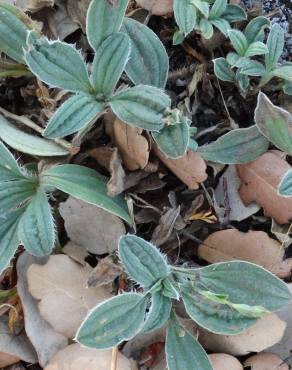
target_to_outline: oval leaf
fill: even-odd
[[[227,0],[215,0],[215,1],[210,10],[209,19],[211,19],[220,18],[221,16],[225,11],[227,6]]]
[[[271,71],[276,65],[283,51],[284,47],[284,31],[277,23],[272,26],[267,41],[267,46],[269,51],[265,56],[265,62],[267,71]]]
[[[16,179],[24,179],[28,177],[28,175],[23,168],[20,167],[14,157],[2,142],[0,142],[0,182],[4,181]]]
[[[289,170],[285,175],[281,181],[278,188],[278,194],[285,197],[291,197],[292,195],[292,170]]]
[[[240,56],[244,56],[246,51],[248,47],[248,42],[245,36],[241,31],[234,29],[230,29],[228,32],[229,37],[233,47]]]
[[[246,27],[244,31],[244,33],[249,43],[249,44],[258,41],[263,41],[265,34],[265,29],[270,27],[270,23],[271,23],[269,19],[263,16],[259,16],[251,20]]]
[[[214,71],[216,75],[220,80],[228,82],[235,82],[235,74],[231,68],[231,67],[225,58],[218,58],[214,60],[213,59],[214,65]]]
[[[226,8],[226,9],[222,15],[222,17],[228,21],[229,22],[235,22],[242,21],[247,19],[247,15],[243,8],[241,6],[233,4],[228,4]]]
[[[174,0],[174,5],[173,3],[174,10],[174,14],[176,22],[178,25],[180,29],[184,34],[186,36],[193,30],[196,24],[197,20],[197,11],[195,6],[191,4],[188,0]]]
[[[156,330],[162,327],[166,322],[169,318],[172,306],[172,302],[170,298],[166,297],[159,293],[154,293],[152,296],[151,300],[152,302],[149,314],[148,315],[145,325],[143,328],[143,332],[151,332]]]

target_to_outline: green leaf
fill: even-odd
[[[116,93],[110,100],[110,106],[113,111],[122,121],[134,126],[142,128],[151,131],[159,131],[163,126],[162,119],[164,111],[170,106],[170,98],[161,90],[153,86],[139,85],[132,88],[129,88]]]
[[[212,19],[220,18],[223,13],[225,12],[227,5],[227,0],[215,0],[215,1],[210,10],[209,17],[210,21]]]
[[[144,327],[143,328],[143,332],[151,332],[156,330],[162,327],[166,323],[169,318],[172,306],[172,302],[170,298],[166,297],[160,293],[158,292],[153,294],[151,300],[152,302],[150,310]]]
[[[189,3],[199,10],[207,19],[209,15],[209,4],[207,2],[200,0],[189,0]]]
[[[180,29],[184,34],[186,36],[193,30],[196,24],[197,20],[197,11],[196,7],[192,5],[189,1],[190,0],[174,0],[174,5],[173,3],[174,11],[174,15],[176,22]]]
[[[287,197],[292,197],[292,170],[289,170],[284,176],[281,181],[278,187],[278,193],[280,196]]]
[[[218,138],[215,142],[199,147],[198,151],[204,159],[215,162],[225,164],[240,164],[252,161],[267,151],[269,144],[268,140],[260,133],[257,127],[254,124],[252,127],[233,130]]]
[[[54,222],[52,212],[48,201],[47,196],[41,188],[39,188],[36,194],[32,199],[30,203],[27,207],[20,220],[18,227],[18,237],[21,242],[29,253],[37,257],[44,257],[49,255],[53,248],[55,239]]]
[[[213,36],[214,31],[213,26],[211,22],[205,18],[201,18],[199,24],[199,29],[202,34],[204,38],[209,39]]]
[[[226,59],[229,65],[233,67],[238,65],[237,64],[240,60],[244,58],[245,57],[240,57],[237,53],[233,52],[229,52],[226,57]]]
[[[255,56],[258,55],[262,55],[268,53],[269,50],[268,50],[267,46],[263,43],[259,41],[255,41],[249,45],[247,50],[246,51],[244,56],[247,57]]]
[[[125,18],[123,24],[121,31],[127,34],[131,41],[131,54],[125,70],[129,77],[135,85],[144,84],[155,86],[159,88],[164,88],[167,80],[169,67],[169,61],[167,53],[163,44],[154,32],[148,27],[141,23],[129,18]]]
[[[0,78],[12,77],[17,78],[17,77],[32,76],[32,74],[25,65],[5,60],[0,60]]]
[[[215,74],[220,80],[230,82],[235,82],[235,74],[232,70],[229,64],[225,58],[218,58],[214,60],[213,59],[214,65],[214,70]]]
[[[265,69],[263,65],[259,62],[254,60],[248,59],[246,60],[245,60],[243,65],[240,69],[240,73],[245,75],[252,76],[261,76],[265,73]]]
[[[232,4],[228,4],[226,8],[226,9],[222,15],[223,18],[229,22],[235,22],[242,21],[247,19],[247,15],[243,8],[237,5]]]
[[[169,322],[167,330],[166,343],[166,356],[168,368],[170,370],[192,370],[196,369],[201,370],[213,370],[212,366],[205,351],[196,339],[187,331],[180,325],[177,319],[173,313],[171,319]]]
[[[85,63],[81,55],[72,45],[64,43],[60,41],[50,41],[45,38],[33,39],[28,36],[27,44],[27,48],[24,53],[25,60],[32,72],[42,81],[53,87],[58,87],[68,91],[75,91],[92,92],[92,88],[89,79]]]
[[[244,31],[244,33],[247,39],[249,44],[250,44],[257,41],[263,41],[265,34],[265,29],[269,28],[271,23],[269,19],[263,16],[259,16],[251,20],[246,27]]]
[[[177,29],[173,35],[173,45],[178,45],[182,44],[185,38],[184,33],[184,32],[179,29],[178,30]]]
[[[147,299],[142,294],[132,293],[124,293],[124,294],[114,297],[99,305],[94,308],[85,319],[78,331],[76,335],[76,340],[81,344],[87,347],[98,349],[108,348],[116,346],[124,341],[132,338],[141,331],[144,324],[145,313],[147,304]]]
[[[0,138],[11,147],[14,149],[27,154],[39,156],[44,156],[48,157],[53,156],[62,156],[70,154],[68,151],[57,144],[49,140],[44,139],[37,136],[26,133],[21,130],[17,128],[6,120],[3,116],[0,116]]]
[[[169,269],[164,256],[159,251],[155,246],[141,238],[134,235],[127,235],[121,237],[119,241],[119,257],[128,275],[138,283],[145,287],[151,287],[158,282],[158,281],[167,277],[169,273]]]
[[[283,79],[287,81],[288,81],[292,82],[292,64],[288,64],[288,63],[277,67],[271,71],[272,75]]]
[[[239,89],[245,93],[248,89],[250,84],[250,80],[248,76],[239,72],[241,72],[241,70],[237,70],[236,75],[236,81],[239,88]]]
[[[92,67],[92,74],[91,78],[96,94],[107,98],[112,94],[124,70],[130,55],[130,39],[126,34],[120,33],[114,33],[104,40],[96,52]]]
[[[287,111],[281,108],[274,105],[268,98],[264,93],[260,92],[258,96],[258,100],[257,105],[255,112],[255,121],[260,132],[270,141],[278,148],[292,156],[292,115]]]
[[[274,24],[271,29],[267,40],[267,45],[269,52],[265,55],[265,59],[266,69],[269,71],[273,69],[276,65],[283,51],[284,47],[284,31],[278,24]]]
[[[180,295],[176,288],[174,287],[173,283],[169,277],[167,278],[166,278],[161,282],[162,286],[161,292],[163,296],[173,299],[178,300],[180,299]]]
[[[56,188],[77,198],[86,202],[97,206],[107,211],[120,217],[131,224],[131,219],[129,215],[126,202],[122,196],[110,197],[107,194],[107,190],[106,183],[102,177],[94,170],[81,166],[69,164],[65,164],[52,167],[41,174],[41,182],[44,186]]]
[[[231,41],[232,45],[236,51],[240,56],[245,56],[245,54],[248,48],[248,42],[245,36],[241,31],[234,29],[230,29],[228,32],[229,37]]]
[[[24,169],[20,167],[14,157],[2,142],[0,142],[0,179],[1,183],[3,181],[19,179],[24,179],[28,177],[28,175]]]
[[[119,31],[123,21],[128,4],[128,0],[122,0],[111,2],[107,0],[92,0],[88,9],[87,16],[86,28],[87,32],[87,38],[90,44],[95,51],[97,51],[102,42],[110,35]]]
[[[222,18],[218,19],[214,19],[210,20],[211,24],[215,26],[220,32],[224,34],[225,37],[228,37],[228,32],[231,28],[231,27],[228,21]]]
[[[52,139],[63,137],[69,135],[78,131],[89,124],[100,114],[103,109],[103,104],[97,101],[94,96],[82,93],[80,93],[70,97],[70,98],[66,100],[50,119],[47,126],[43,132],[43,136]]]
[[[283,92],[288,95],[292,95],[292,82],[286,81],[285,82],[283,86]]]

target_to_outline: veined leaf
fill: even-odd
[[[213,36],[214,31],[212,23],[209,20],[205,18],[201,18],[199,23],[199,27],[198,27],[204,38],[209,39]]]
[[[59,87],[68,91],[75,91],[92,92],[92,87],[90,83],[85,63],[81,55],[72,45],[57,41],[50,41],[45,38],[33,39],[29,34],[27,41],[27,48],[24,53],[25,60],[32,72],[42,81],[53,87]]]
[[[146,320],[145,326],[143,328],[143,332],[151,332],[160,328],[166,323],[170,316],[172,306],[172,302],[170,298],[166,297],[159,292],[152,294],[151,302],[152,300],[150,311]]]
[[[244,31],[244,33],[247,39],[249,44],[253,43],[257,41],[263,41],[265,34],[265,32],[264,32],[266,28],[269,28],[271,23],[269,19],[263,16],[259,16],[251,20],[246,27]]]
[[[92,0],[88,9],[86,25],[87,35],[88,40],[93,49],[97,51],[102,42],[110,35],[119,31],[123,21],[128,4],[129,0],[122,0],[116,1],[112,3],[107,0]]]
[[[101,349],[116,346],[122,342],[133,338],[142,328],[144,324],[145,314],[147,303],[147,298],[141,294],[133,293],[126,293],[112,298],[94,308],[85,319],[78,331],[76,335],[76,340],[81,344],[91,348]]]
[[[28,176],[25,171],[25,170],[20,167],[14,157],[2,142],[0,142],[0,182],[9,180],[20,179],[24,179],[28,177]]]
[[[215,162],[225,164],[237,164],[250,162],[258,157],[267,151],[269,144],[268,140],[260,133],[257,127],[254,125],[248,128],[238,129],[231,131],[217,139],[215,142],[199,147],[198,151],[204,159]]]
[[[227,0],[215,0],[215,1],[210,10],[209,17],[210,21],[212,19],[220,18],[223,13],[225,12],[227,5]]]
[[[218,58],[214,60],[213,59],[214,65],[214,71],[216,75],[220,80],[230,82],[235,82],[235,74],[231,68],[229,64],[225,58]]]
[[[150,28],[139,22],[130,18],[125,18],[121,30],[128,35],[131,41],[131,51],[130,58],[126,66],[126,73],[135,85],[144,84],[155,86],[159,88],[164,88],[166,84],[169,67],[169,60],[164,46],[158,37]]]
[[[233,52],[229,52],[226,57],[226,61],[227,61],[229,65],[233,67],[236,66],[238,67],[238,65],[237,65],[240,60],[244,58],[245,57],[240,57],[237,53]],[[223,57],[222,59],[224,59]]]
[[[62,156],[70,154],[68,151],[57,144],[49,140],[44,139],[40,137],[26,133],[21,130],[17,128],[6,120],[3,116],[0,116],[0,138],[12,148],[21,152],[33,155],[40,156]]]
[[[119,243],[119,257],[128,275],[137,282],[142,285],[149,288],[159,281],[167,277],[169,273],[169,269],[164,256],[159,251],[155,246],[141,238],[134,235],[121,236]]]
[[[126,202],[122,196],[110,197],[107,194],[107,190],[106,183],[102,177],[95,171],[91,169],[81,166],[68,164],[66,165],[60,165],[52,167],[41,174],[41,183],[45,186],[56,188],[88,203],[95,205],[120,217],[131,224],[131,219],[128,213]]]
[[[276,65],[283,51],[284,47],[284,31],[278,24],[274,24],[271,29],[267,40],[267,46],[269,51],[265,56],[265,62],[267,71],[271,71]]]
[[[91,122],[100,114],[103,108],[102,103],[98,102],[92,95],[80,93],[70,97],[70,98],[66,100],[50,119],[46,128],[43,133],[43,137],[44,136],[51,139],[63,137],[69,135],[78,131],[89,124]]]
[[[234,29],[230,29],[228,32],[229,37],[231,41],[232,45],[236,51],[240,56],[245,56],[248,46],[248,42],[245,36],[241,31]]]
[[[247,15],[243,8],[241,6],[232,4],[228,4],[226,8],[226,9],[222,15],[223,18],[229,22],[233,22],[242,21],[247,19]]]
[[[278,187],[278,194],[284,197],[292,197],[292,170],[289,170],[282,179]]]
[[[249,45],[246,51],[244,56],[247,57],[255,56],[258,55],[262,55],[268,53],[269,50],[265,44],[259,41],[255,41]]]
[[[151,131],[159,131],[163,126],[162,118],[164,112],[170,105],[170,98],[161,90],[153,86],[139,85],[132,88],[129,88],[116,93],[110,100],[110,106],[113,111],[122,121],[131,125]]]
[[[277,147],[292,156],[292,115],[287,111],[283,109],[272,104],[272,103],[264,93],[260,92],[258,96],[258,101],[257,106],[255,112],[255,121],[260,132],[270,141]]]
[[[180,29],[184,34],[186,36],[193,30],[196,24],[197,20],[197,12],[196,7],[192,5],[189,1],[190,0],[174,0],[174,5],[173,3],[174,11],[174,15],[176,22],[178,25]]]
[[[254,60],[248,59],[244,61],[243,65],[240,69],[240,73],[245,75],[252,76],[261,76],[265,73],[265,69],[263,65],[259,62]]]
[[[244,93],[249,87],[250,83],[250,79],[249,79],[248,75],[241,73],[241,71],[239,68],[236,72],[236,81],[241,91],[242,90]]]
[[[21,242],[29,253],[35,256],[40,257],[48,256],[51,252],[53,248],[55,238],[54,223],[52,212],[46,195],[40,187],[27,207],[20,220],[18,227],[18,237]]]
[[[274,76],[284,79],[284,80],[292,82],[292,64],[288,63],[286,63],[282,65],[277,67],[270,72],[274,75],[272,76]]]
[[[113,92],[124,70],[130,55],[130,39],[126,34],[120,33],[114,33],[104,40],[96,52],[93,63],[91,80],[97,95],[101,95],[108,98]]]
[[[213,370],[212,366],[210,362],[206,353],[203,348],[196,339],[181,326],[173,313],[171,319],[169,322],[167,330],[166,345],[166,356],[168,368],[170,370],[192,370],[196,369],[201,370]]]
[[[209,15],[209,4],[206,2],[202,0],[189,0],[189,3],[196,7],[207,19]]]
[[[214,26],[222,33],[227,37],[228,37],[228,32],[231,28],[231,27],[228,21],[223,18],[219,18],[221,19],[214,19],[210,20],[211,24]]]

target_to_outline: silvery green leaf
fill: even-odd
[[[222,15],[223,18],[229,22],[233,22],[242,21],[247,19],[247,15],[243,8],[238,5],[230,4],[228,4],[226,8],[226,9]]]
[[[177,29],[173,35],[173,45],[178,45],[182,44],[182,43],[184,40],[185,39],[184,32],[179,29],[178,30]]]
[[[257,41],[252,43],[251,43],[246,51],[244,56],[247,57],[255,56],[258,55],[262,55],[268,53],[268,49],[266,45],[263,43],[259,41]]]
[[[271,29],[266,43],[269,51],[265,56],[265,60],[266,68],[269,71],[273,69],[276,65],[283,51],[284,47],[284,31],[277,23],[273,25]]]
[[[204,159],[215,162],[225,164],[235,164],[246,163],[254,160],[267,151],[269,144],[268,140],[260,133],[257,127],[254,125],[248,128],[235,129],[218,138],[215,142],[199,147],[198,151]]]
[[[44,187],[56,188],[90,204],[92,204],[120,217],[130,224],[131,224],[131,219],[128,213],[127,205],[125,200],[122,196],[110,197],[107,194],[107,190],[106,181],[94,170],[81,166],[69,164],[65,164],[52,167],[42,173],[40,181]]]
[[[209,14],[209,4],[207,2],[200,0],[189,0],[189,3],[195,7],[207,18],[208,18]]]
[[[278,193],[280,196],[287,197],[292,197],[292,170],[289,170],[284,176],[281,181],[278,187]]]
[[[91,122],[100,114],[103,109],[103,104],[97,101],[94,96],[87,94],[79,93],[74,95],[69,98],[61,105],[50,119],[47,126],[44,131],[43,134],[44,137],[52,139],[63,137],[69,135],[78,131],[89,124]]]
[[[260,92],[258,96],[258,100],[257,105],[255,112],[255,121],[260,132],[270,141],[278,148],[292,156],[292,115],[287,111],[273,104],[264,93]]]
[[[10,180],[19,179],[23,179],[27,178],[27,174],[24,169],[20,167],[14,157],[2,142],[0,142],[0,182]]]
[[[129,88],[116,93],[110,100],[110,106],[113,111],[122,121],[134,126],[142,128],[151,131],[159,131],[163,127],[163,123],[162,119],[164,111],[170,106],[170,98],[161,90],[153,86],[139,85],[132,88]]]
[[[214,31],[212,23],[207,19],[205,18],[201,18],[199,23],[199,27],[198,27],[200,31],[205,39],[210,39],[213,35]]]
[[[121,31],[127,34],[131,41],[131,54],[125,70],[130,79],[132,80],[135,85],[142,84],[146,84],[158,87],[159,88],[164,88],[166,84],[169,67],[169,61],[167,53],[163,44],[154,32],[150,28],[135,20],[130,18],[125,18],[123,24]]]
[[[110,348],[132,338],[141,331],[144,324],[145,314],[147,303],[147,299],[142,294],[134,293],[125,293],[114,297],[100,304],[94,308],[84,320],[76,335],[76,339],[81,345],[92,348],[99,349]]]
[[[6,120],[3,116],[0,116],[0,138],[12,148],[21,152],[33,155],[50,157],[51,156],[62,156],[70,154],[66,149],[55,143],[49,140],[44,139],[37,136],[26,133],[21,130],[17,128]]]
[[[292,82],[286,81],[285,82],[283,86],[283,92],[288,95],[292,95]]]
[[[216,19],[220,18],[223,13],[225,12],[227,5],[227,0],[215,0],[215,1],[210,10],[209,15],[209,19]]]
[[[174,286],[174,285],[170,278],[166,278],[162,281],[162,285],[161,292],[163,296],[173,299],[178,300],[180,299],[180,295],[178,291]]]
[[[263,65],[259,62],[254,60],[248,59],[247,59],[244,64],[240,69],[240,73],[245,75],[252,76],[261,76],[265,73],[265,69]]]
[[[212,366],[210,362],[206,353],[203,348],[195,338],[183,327],[179,323],[177,319],[173,313],[168,325],[167,331],[166,342],[166,355],[167,365],[169,370],[192,370],[196,369],[201,370],[213,370]]]
[[[219,18],[221,19],[214,19],[210,20],[211,24],[214,26],[222,33],[227,37],[228,37],[228,30],[232,28],[231,27],[228,21],[223,18]]]
[[[161,280],[167,277],[169,273],[169,269],[167,264],[165,258],[157,248],[145,240],[134,235],[127,235],[121,237],[119,241],[119,257],[128,275],[138,283],[145,287],[151,287],[160,280]]]
[[[229,37],[231,41],[232,45],[236,51],[240,56],[245,56],[246,51],[248,47],[248,42],[245,36],[241,31],[234,29],[230,29],[228,32]]]
[[[88,9],[87,16],[86,26],[87,34],[87,38],[90,44],[95,51],[97,51],[102,42],[110,35],[119,31],[123,21],[128,4],[129,0],[121,0],[112,2],[107,0],[92,0]]]
[[[247,75],[240,73],[240,70],[237,70],[236,75],[236,81],[241,91],[245,92],[246,91],[247,91],[250,85],[250,80],[248,76],[249,75]]]
[[[165,297],[165,296],[158,292],[152,295],[151,300],[151,307],[145,324],[143,328],[143,332],[151,332],[160,328],[165,325],[165,324],[169,318],[172,306],[172,302],[170,298]]]
[[[286,63],[282,65],[277,67],[271,71],[272,75],[283,79],[288,81],[292,82],[292,64],[288,63]]]
[[[176,22],[178,25],[180,29],[184,34],[186,36],[193,30],[196,24],[197,20],[197,11],[196,7],[189,2],[189,0],[174,0],[174,5],[173,3],[174,11],[174,15]]]
[[[238,61],[244,57],[240,57],[237,53],[233,52],[229,52],[226,57],[227,62],[232,66],[232,67],[237,66]]]
[[[214,65],[214,71],[216,75],[220,80],[230,82],[235,82],[235,74],[233,71],[225,58],[218,58],[214,60],[213,59]]]
[[[58,87],[68,91],[75,91],[92,92],[92,87],[90,83],[85,63],[80,53],[72,45],[64,43],[60,41],[50,41],[45,38],[33,39],[28,35],[27,47],[24,53],[25,60],[32,72],[42,81],[53,87]]]
[[[265,36],[265,29],[269,28],[271,23],[269,19],[263,16],[259,16],[251,20],[246,27],[244,31],[244,33],[249,43],[250,44],[257,41],[263,41]]]
[[[55,237],[54,222],[52,212],[48,201],[47,196],[41,188],[39,188],[36,194],[32,199],[29,205],[28,205],[19,222],[18,229],[18,237],[21,242],[29,253],[35,256],[40,257],[48,256],[51,252],[53,248]]]
[[[108,98],[113,92],[124,70],[129,58],[131,49],[130,40],[126,34],[120,33],[113,33],[104,40],[97,50],[93,61],[91,78],[96,94]]]

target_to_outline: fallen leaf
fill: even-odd
[[[90,274],[89,274],[87,283],[88,287],[97,287],[109,284],[113,282],[119,275],[123,273],[123,269],[119,264],[115,263],[112,256],[107,256],[99,261],[98,265],[94,268]]]
[[[232,370],[243,370],[243,367],[239,361],[234,357],[230,355],[222,353],[215,353],[210,355],[209,354],[209,358],[214,370],[227,370],[225,369]]]
[[[272,217],[280,224],[288,223],[288,222],[292,217],[292,199],[282,197],[277,194],[277,188],[283,176],[291,167],[287,162],[273,153],[267,152],[256,160],[247,164],[237,165],[237,171],[242,183],[240,189],[240,196],[245,204],[249,204],[255,200],[264,210],[266,216]]]
[[[32,265],[28,270],[27,274],[28,278],[29,290],[33,297],[39,301],[38,306],[41,314],[52,326],[56,331],[69,338],[73,338],[82,322],[89,310],[111,296],[107,289],[102,287],[98,288],[87,288],[87,281],[92,268],[88,266],[83,267],[71,260],[68,256],[62,255],[51,255],[46,265]]]
[[[100,255],[108,253],[111,253],[117,249],[119,238],[125,234],[125,227],[122,221],[118,217],[95,206],[84,202],[70,196],[65,202],[60,204],[59,211],[65,222],[65,229],[70,239],[76,244],[81,246],[92,253]]]
[[[38,11],[46,7],[53,7],[55,2],[54,0],[28,0],[27,3],[27,10],[33,13]]]
[[[289,368],[287,364],[277,355],[272,353],[260,353],[249,358],[244,362],[244,366],[246,367],[250,367],[250,370],[289,370]]]
[[[272,221],[271,230],[271,231],[281,243],[285,249],[289,247],[292,242],[292,231],[291,226],[290,224],[280,225],[273,219]]]
[[[276,314],[272,313],[265,316],[258,320],[256,324],[242,333],[235,335],[221,335],[212,333],[202,329],[200,330],[199,339],[202,345],[209,350],[220,353],[225,353],[237,356],[246,355],[252,352],[260,352],[280,341],[283,336],[286,327],[286,323],[279,318]]]
[[[136,0],[136,3],[143,8],[149,11],[154,15],[164,16],[165,15],[170,15],[173,11],[173,0]]]
[[[88,255],[88,252],[82,247],[76,244],[71,241],[70,241],[63,247],[62,252],[68,256],[73,260],[76,262],[77,262],[83,266],[86,266],[87,264],[85,260],[85,259]]]
[[[109,370],[111,366],[111,361],[112,353],[111,349],[103,350],[96,350],[83,347],[76,343],[72,344],[59,352],[50,362],[45,368],[44,370],[63,370],[67,369],[74,370]],[[117,359],[117,365],[116,370],[138,370],[135,362],[127,358],[119,352]]]
[[[67,7],[68,13],[71,18],[74,22],[78,23],[84,32],[86,31],[86,15],[88,7],[91,1],[92,0],[67,0]]]
[[[18,279],[17,288],[19,296],[21,300],[24,314],[25,329],[27,334],[37,353],[39,363],[43,368],[48,362],[57,352],[65,347],[68,343],[67,338],[56,332],[48,322],[44,320],[39,311],[37,301],[33,298],[28,289],[27,275],[27,271],[32,264],[41,263],[45,263],[46,259],[41,259],[31,256],[25,252],[19,258],[17,262],[17,269]]]
[[[257,264],[267,269],[277,275],[283,276],[283,260],[285,251],[282,245],[277,241],[269,237],[268,234],[262,231],[250,231],[246,233],[240,231],[236,229],[228,229],[226,230],[221,230],[213,233],[204,240],[204,243],[199,246],[198,251],[198,256],[210,263],[224,262],[234,260],[241,260]],[[290,262],[290,266],[286,272],[289,277],[292,265]]]
[[[198,153],[191,151],[187,152],[184,157],[177,159],[172,159],[166,158],[158,148],[154,145],[154,152],[163,163],[167,167],[184,183],[190,188],[188,189],[194,190],[198,188],[200,183],[204,182],[207,178],[206,167],[207,169],[206,163]]]

